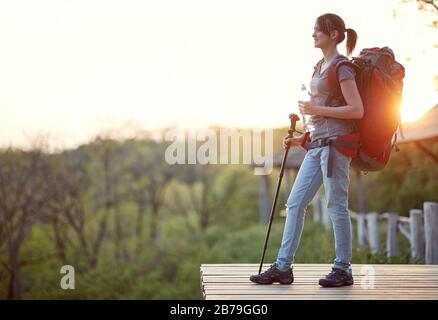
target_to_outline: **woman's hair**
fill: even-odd
[[[341,43],[345,38],[345,33],[347,33],[347,40],[346,45],[347,55],[350,56],[355,48],[357,40],[357,33],[353,29],[349,28],[345,28],[345,24],[342,18],[335,14],[329,13],[325,13],[327,14],[322,15],[317,18],[316,23],[319,29],[325,34],[330,35],[330,32],[334,30],[338,30],[339,36],[336,43]]]

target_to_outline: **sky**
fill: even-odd
[[[0,146],[26,146],[38,135],[49,135],[52,143],[62,148],[70,148],[86,142],[100,132],[111,131],[121,135],[162,128],[200,128],[212,125],[247,128],[267,128],[288,126],[288,113],[295,112],[301,83],[309,83],[314,64],[322,57],[321,51],[313,47],[312,35],[315,17],[331,11],[343,17],[347,27],[355,29],[359,37],[354,56],[364,47],[389,46],[395,50],[396,59],[406,67],[402,108],[403,121],[415,121],[438,102],[434,79],[438,72],[437,55],[438,30],[430,27],[431,14],[419,12],[415,3],[400,4],[398,0],[369,0],[359,6],[356,1],[217,0],[104,1],[16,0],[0,2]],[[337,48],[345,55],[345,41]]]

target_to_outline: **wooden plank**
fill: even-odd
[[[385,267],[370,265],[368,266],[353,266],[352,269],[357,271],[362,269],[371,267],[375,269],[391,271],[392,270],[398,270],[403,271],[410,270],[414,271],[423,270],[429,270],[433,271],[438,272],[438,268],[435,266],[423,266],[417,267],[409,266],[411,267],[403,266],[399,266]],[[203,267],[202,270],[210,270],[214,271],[221,270],[258,270],[258,267],[254,266],[249,266],[245,267],[233,267],[229,268],[225,267]],[[318,270],[330,270],[332,266],[321,267],[319,268],[310,266],[305,268],[299,267],[294,267],[293,270],[295,271]],[[262,269],[265,270],[269,268],[267,267]]]
[[[438,276],[438,271],[428,270],[420,270],[414,271],[404,270],[406,271],[400,270],[389,271],[374,269],[375,275],[378,276],[393,276],[416,275],[425,275]],[[211,270],[202,271],[202,274],[207,275],[248,275],[257,274],[259,270],[250,269],[246,269],[248,270],[243,269],[243,270],[234,271],[234,270]],[[303,271],[294,270],[294,275],[319,275],[326,274],[332,270],[325,269],[327,270],[316,270],[312,271],[312,270]],[[353,275],[361,275],[361,272],[357,270],[353,270]]]
[[[254,296],[254,298],[258,298],[260,296],[270,296],[275,298],[278,295],[288,296],[292,298],[296,296],[302,296],[315,297],[319,296],[330,297],[336,298],[337,296],[352,297],[390,297],[397,298],[406,297],[406,298],[410,297],[414,298],[418,296],[431,297],[438,298],[436,292],[407,292],[409,291],[399,293],[391,291],[369,292],[370,293],[353,291],[349,292],[331,292],[303,291],[292,293],[281,292],[271,293],[264,292],[252,293],[247,291],[229,290],[216,290],[209,293],[212,295],[225,295],[229,296],[250,295]]]
[[[354,270],[359,270],[364,267],[368,268],[369,267],[373,267],[374,269],[391,270],[429,270],[438,271],[438,265],[391,265],[387,266],[377,265],[353,265],[352,268]],[[200,268],[203,270],[239,270],[244,269],[258,270],[258,266],[253,265],[243,266],[204,266],[204,265]],[[295,265],[293,269],[296,270],[331,270],[331,265],[325,265],[321,267],[311,266],[306,266],[306,267]],[[269,268],[269,266],[264,266],[263,269],[265,270]]]
[[[431,281],[429,280],[415,279],[414,280],[402,281],[382,281],[376,280],[374,281],[375,285],[396,284],[394,285],[402,286],[406,283],[407,285],[407,282],[418,285],[425,284],[437,284],[438,280],[436,279],[435,279]],[[222,279],[224,280],[217,282],[219,281],[212,282],[204,281],[203,284],[208,284],[229,283],[234,283],[238,284],[243,283],[253,283],[246,279],[238,279],[237,281],[234,279]],[[295,279],[294,284],[314,284],[318,283],[319,278],[314,278],[307,280],[303,279],[297,280],[299,279]],[[355,279],[355,283],[359,285],[360,284],[362,283],[362,279]]]
[[[395,289],[400,288],[437,288],[438,286],[436,284],[424,283],[414,283],[407,285],[388,283],[374,283],[374,286],[376,289],[387,288]],[[203,289],[222,288],[248,288],[250,287],[245,287],[246,283],[211,283],[207,284],[203,284]],[[306,283],[295,282],[290,286],[294,288],[292,290],[303,288],[315,288],[319,287],[317,280],[316,282]],[[361,283],[357,283],[353,288],[361,288]],[[272,289],[270,285],[266,285],[264,290],[270,290]],[[250,289],[254,289],[252,286]]]
[[[307,296],[297,296],[292,298],[289,296],[283,296],[279,295],[274,297],[268,296],[259,296],[255,297],[251,295],[240,295],[236,296],[228,295],[209,295],[205,300],[293,300],[307,300],[311,299]],[[379,297],[361,297],[339,296],[335,298],[328,296],[316,296],[311,298],[313,300],[436,300],[436,297],[425,296],[405,297],[389,297],[385,296]]]
[[[371,267],[377,270],[386,271],[389,273],[393,273],[394,271],[413,272],[425,271],[434,272],[438,272],[438,265],[375,265],[356,265],[352,267],[353,271],[357,271],[364,267]],[[201,271],[254,271],[254,270],[258,271],[258,266],[254,264],[246,266],[230,266],[226,267],[206,266],[201,266]],[[324,271],[330,270],[330,265],[325,265],[317,267],[309,266],[297,265],[294,267],[294,271],[299,271],[303,272],[308,271],[314,272],[319,270]]]
[[[231,283],[204,283],[204,287],[214,288],[223,287],[228,287],[249,288],[254,289],[254,286],[261,287],[269,288],[276,285],[282,287],[300,288],[305,287],[316,287],[317,282],[303,282],[296,280],[293,284],[289,285],[282,285],[278,284],[270,285],[258,285],[251,282]],[[402,282],[398,283],[391,282],[379,283],[375,283],[376,287],[390,286],[398,288],[403,288],[419,286],[427,286],[433,288],[438,287],[438,282],[436,281],[432,283],[420,282],[412,282],[406,283]],[[361,283],[356,282],[353,287],[360,287]]]
[[[426,294],[435,295],[438,299],[438,290],[435,288],[395,288],[379,287],[372,289],[362,289],[358,286],[349,287],[348,289],[338,288],[331,289],[329,288],[323,288],[316,285],[314,286],[291,286],[288,288],[277,288],[273,287],[265,288],[208,288],[208,293],[213,294],[252,294],[256,295],[263,294],[268,294],[272,295],[281,294],[288,294],[292,295],[299,294],[349,294],[353,295],[357,294],[362,295],[374,295],[378,294],[393,295],[397,296],[401,294],[405,295]]]
[[[414,285],[427,285],[438,286],[438,280],[435,279],[433,282],[429,281],[420,280],[408,281],[409,283],[401,281],[397,282],[393,281],[375,281],[375,285],[387,285],[404,286],[408,286],[409,284]],[[216,281],[203,281],[203,284],[205,285],[226,284],[224,285],[234,284],[238,285],[240,284],[251,283],[248,279],[237,280],[231,279],[224,279],[220,281],[214,280]],[[319,282],[317,278],[316,278],[308,280],[297,279],[294,281],[294,285],[301,284],[306,285],[304,284],[313,285]],[[360,284],[362,282],[355,279],[356,284]]]
[[[376,277],[374,278],[376,282],[383,282],[400,283],[400,284],[409,282],[414,281],[433,282],[438,283],[438,277],[421,277],[419,274],[418,276],[400,277]],[[249,277],[238,277],[214,276],[212,277],[204,277],[206,282],[210,281],[222,281],[227,279],[230,281],[240,281],[240,282],[244,281],[249,283]],[[294,280],[297,281],[301,281],[306,282],[313,281],[317,280],[321,278],[320,276],[310,276],[304,277],[296,276]],[[357,283],[368,278],[356,276],[354,278]]]
[[[243,286],[239,286],[236,288],[231,287],[227,287],[221,288],[213,286],[209,286],[208,288],[213,291],[237,291],[235,290],[249,291],[254,294],[273,293],[285,292],[293,294],[295,292],[303,291],[326,293],[338,293],[342,292],[357,293],[363,292],[368,294],[372,294],[374,292],[389,291],[384,287],[378,287],[371,289],[361,288],[360,284],[355,285],[346,287],[332,288],[324,288],[317,285],[282,285],[278,284],[274,285],[261,285],[253,284],[255,285]],[[395,292],[408,290],[411,292],[416,291],[411,288],[405,288],[400,286],[394,290],[392,288],[390,291]],[[425,292],[437,292],[436,288],[425,288]]]
[[[403,287],[405,288],[387,286],[381,287],[377,286],[372,289],[362,289],[360,286],[352,287],[348,290],[340,288],[335,288],[333,292],[328,288],[317,288],[317,286],[302,286],[296,285],[283,290],[274,288],[256,289],[249,287],[229,286],[213,287],[215,286],[204,287],[204,290],[208,290],[209,293],[220,292],[245,292],[249,294],[276,294],[281,293],[286,294],[293,294],[305,292],[309,292],[311,293],[315,292],[323,294],[330,293],[338,294],[347,292],[353,294],[375,294],[391,292],[396,295],[400,293],[405,293],[405,292],[414,294],[421,293],[429,293],[437,295],[437,287]]]
[[[422,269],[420,268],[416,269],[400,268],[389,269],[379,268],[372,268],[374,270],[384,273],[392,274],[395,272],[402,274],[407,273],[426,272],[431,273],[438,274],[438,269],[426,268]],[[223,272],[252,272],[257,271],[258,273],[258,268],[251,268],[247,267],[249,268],[219,269],[218,268],[204,269],[200,270],[203,272],[216,272],[214,273]],[[308,268],[310,269],[298,269],[294,268],[293,271],[302,273],[311,272],[326,272],[331,271],[331,268],[314,269]],[[358,273],[356,272],[367,271],[371,268],[366,268],[360,269],[356,268],[352,268],[352,271]],[[263,269],[264,272],[267,269]]]
[[[376,267],[380,266],[381,267],[417,267],[427,267],[438,268],[438,265],[411,264],[353,264],[353,268],[355,266],[371,266],[369,265]],[[237,263],[235,264],[203,264],[200,266],[205,267],[250,267],[257,266],[257,267],[260,265],[253,263]],[[331,264],[324,264],[320,263],[318,264],[306,263],[304,264],[296,264],[295,267],[297,268],[320,267],[324,267],[331,266]],[[272,264],[268,263],[263,264],[264,267],[268,267]]]
[[[429,281],[437,281],[438,277],[437,275],[380,275],[376,275],[373,279],[380,280],[385,280],[385,279],[393,281],[399,279],[402,283],[408,280],[425,279]],[[203,276],[205,277],[217,277],[215,278],[221,277],[225,278],[229,277],[234,278],[246,279],[248,280],[251,274],[250,273],[246,274],[238,274],[240,275],[235,274],[223,275],[224,274],[218,275],[214,274],[208,275]],[[306,275],[300,274],[295,274],[294,277],[296,279],[300,279],[298,278],[304,279],[308,278],[313,279],[318,279],[324,277],[324,273],[319,275],[315,273],[316,274],[310,274]],[[366,276],[363,275],[357,275],[353,274],[354,278],[360,280]]]
[[[434,273],[418,273],[390,274],[378,273],[374,275],[377,278],[387,277],[393,279],[399,277],[426,277],[431,278],[438,277],[438,274]],[[207,277],[211,276],[218,277],[249,277],[250,275],[257,274],[257,272],[250,272],[228,273],[216,273],[203,273],[203,276]],[[302,273],[298,272],[294,272],[295,278],[300,277],[319,277],[328,273],[326,272]],[[352,272],[354,277],[364,277],[365,275]]]
[[[420,273],[425,272],[429,274],[438,274],[438,269],[427,268],[421,269],[408,269],[396,268],[392,269],[374,268],[364,268],[362,269],[353,268],[352,271],[357,274],[361,272],[366,272],[371,269],[379,272],[382,274],[395,274],[393,273],[402,274],[409,274]],[[258,273],[258,268],[237,268],[233,269],[202,269],[201,272],[205,273],[236,272],[254,272]],[[293,272],[296,273],[301,273],[301,274],[318,272],[319,273],[326,273],[332,270],[330,268],[316,269],[295,269],[294,267]],[[268,269],[262,269],[262,271],[266,271]]]

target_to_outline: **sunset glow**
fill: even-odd
[[[301,83],[308,83],[315,63],[321,56],[321,52],[313,47],[312,35],[315,18],[324,12],[334,12],[343,17],[348,27],[355,29],[360,37],[354,55],[363,47],[388,46],[394,49],[397,60],[407,68],[402,107],[402,121],[412,121],[420,117],[438,102],[434,79],[438,72],[436,40],[437,29],[430,28],[431,14],[418,11],[416,3],[400,4],[398,0],[384,1],[368,1],[359,11],[356,4],[345,0],[296,2],[283,0],[271,1],[239,0],[207,1],[203,0],[129,1],[29,1],[0,1],[0,145],[25,145],[33,135],[44,131],[56,137],[55,143],[66,148],[86,142],[94,135],[104,130],[150,130],[166,127],[205,127],[211,125],[268,128],[288,125],[288,113],[297,111],[296,103]],[[345,54],[345,43],[341,43],[338,50]]]

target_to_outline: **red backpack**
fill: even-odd
[[[381,48],[367,48],[362,50],[358,57],[354,57],[350,60],[344,59],[329,67],[328,74],[329,87],[333,93],[330,97],[343,97],[337,75],[339,67],[343,65],[348,65],[354,68],[356,72],[356,82],[364,107],[364,118],[352,120],[356,129],[356,133],[352,135],[338,136],[336,140],[340,142],[334,144],[340,152],[353,158],[351,164],[355,168],[364,171],[377,171],[383,169],[388,162],[393,148],[397,139],[397,130],[400,122],[400,106],[405,70],[403,66],[395,60],[393,51],[387,47]]]

